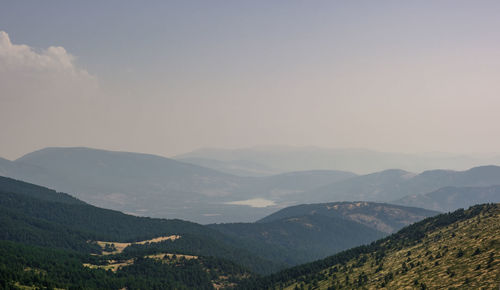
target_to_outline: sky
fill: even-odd
[[[51,146],[80,146],[172,156],[203,147],[239,148],[266,145],[314,146],[333,148],[365,148],[389,152],[409,152],[500,153],[500,1],[267,1],[52,1],[0,1],[0,157],[14,159],[31,151]]]

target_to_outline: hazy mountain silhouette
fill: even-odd
[[[54,188],[59,191],[72,192],[79,198],[91,204],[141,215],[186,218],[191,220],[202,219],[204,212],[199,206],[216,201],[223,201],[229,196],[233,196],[235,192],[249,180],[244,178],[223,173],[210,169],[154,155],[124,152],[117,152],[84,148],[48,148],[30,153],[14,161],[3,160],[1,170],[4,175]],[[233,197],[240,200],[246,197]]]
[[[445,212],[452,211],[461,208],[467,208],[467,207],[475,204],[490,203],[500,203],[500,185],[495,186],[479,187],[445,187],[429,193],[408,196],[394,202],[399,204],[424,208]]]
[[[287,206],[316,202],[351,201],[367,201],[390,202],[408,196],[428,193],[447,186],[470,187],[497,185],[500,179],[500,166],[483,166],[464,171],[440,170],[432,170],[417,174],[402,170],[394,169],[358,176],[350,172],[331,170],[316,170],[293,172],[261,177],[243,177],[155,155],[125,152],[117,152],[85,148],[46,148],[26,155],[14,161],[0,159],[0,174],[10,177],[50,187],[60,191],[74,193],[79,199],[97,206],[118,210],[137,215],[170,218],[180,218],[202,223],[239,222],[252,222]]]
[[[310,191],[303,195],[310,197],[310,201],[354,201],[358,200],[387,202],[401,199],[406,196],[428,193],[439,189],[443,187],[454,186],[487,186],[500,184],[500,167],[496,166],[482,166],[463,171],[441,170],[436,170],[426,171],[420,174],[415,174],[400,170],[389,170],[361,176],[359,176],[333,183]],[[474,204],[466,204],[469,206]]]
[[[209,168],[233,175],[242,176],[259,177],[264,176],[268,176],[281,173],[281,171],[276,169],[271,168],[262,164],[245,160],[236,160],[224,161],[212,159],[191,157],[192,158],[180,158],[175,160],[183,162],[201,166]]]
[[[172,218],[180,218],[203,223],[245,221],[253,221],[273,212],[283,206],[253,207],[228,203],[260,198],[266,200],[272,198],[286,200],[287,194],[295,194],[336,181],[355,176],[351,173],[336,171],[321,171],[299,172],[261,178],[236,176],[200,166],[185,163],[155,155],[124,152],[117,152],[85,148],[46,148],[26,155],[14,161],[4,159],[0,160],[0,173],[6,176],[54,188],[59,191],[72,192],[80,199],[95,205],[139,215]]]
[[[231,149],[204,148],[176,156],[175,159],[196,158],[202,158],[223,161],[245,160],[273,168],[282,172],[312,170],[318,169],[341,170],[364,174],[396,168],[413,172],[420,172],[437,168],[444,168],[458,170],[463,170],[484,164],[500,164],[500,157],[496,156],[487,158],[447,153],[431,153],[413,154],[381,152],[363,149],[333,149],[314,147],[270,146],[261,146],[251,148]]]

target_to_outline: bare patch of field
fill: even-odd
[[[145,258],[147,258],[159,260],[165,260],[167,256],[168,259],[181,259],[183,258],[187,260],[196,259],[198,259],[198,256],[188,255],[178,254],[164,253],[160,253],[162,254],[157,254],[145,256]]]
[[[124,249],[131,245],[138,244],[142,245],[146,244],[163,242],[164,241],[171,240],[173,241],[178,239],[182,237],[178,235],[172,235],[170,236],[164,236],[142,241],[130,243],[117,242],[101,241],[95,241],[102,249],[102,255],[109,255],[122,253]],[[108,249],[112,249],[111,251]]]
[[[134,259],[131,259],[123,261],[108,260],[108,264],[106,265],[95,265],[87,263],[84,263],[83,266],[86,267],[93,269],[99,269],[110,270],[114,272],[123,267],[131,265],[134,263]]]
[[[17,288],[15,289],[28,290],[35,290],[40,289],[39,287],[35,286],[24,285],[19,282],[15,282],[14,285]],[[64,289],[58,288],[52,288],[55,290],[62,290]]]
[[[134,259],[131,259],[119,261],[111,259],[106,261],[108,263],[105,265],[96,265],[88,263],[84,263],[83,266],[93,269],[99,269],[110,270],[114,272],[118,271],[120,268],[128,266],[134,264]],[[145,256],[143,257],[146,258],[164,261],[166,262],[171,261],[178,261],[182,259],[190,260],[193,259],[198,259],[198,256],[186,255],[181,254],[161,253],[162,254],[157,254]]]

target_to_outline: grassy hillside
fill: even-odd
[[[485,204],[433,217],[407,227],[388,237],[366,246],[357,247],[319,261],[299,266],[265,277],[242,286],[245,289],[351,289],[355,288],[364,289],[386,288],[391,289],[434,289],[438,288],[455,289],[496,289],[500,283],[500,204]]]

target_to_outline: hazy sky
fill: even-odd
[[[438,151],[457,152],[500,152],[500,1],[206,1],[23,1],[0,1],[0,156],[12,159],[30,151],[49,146],[86,146],[106,149],[145,152],[169,156],[207,146],[228,148],[272,144],[367,148],[385,151],[406,152]]]

